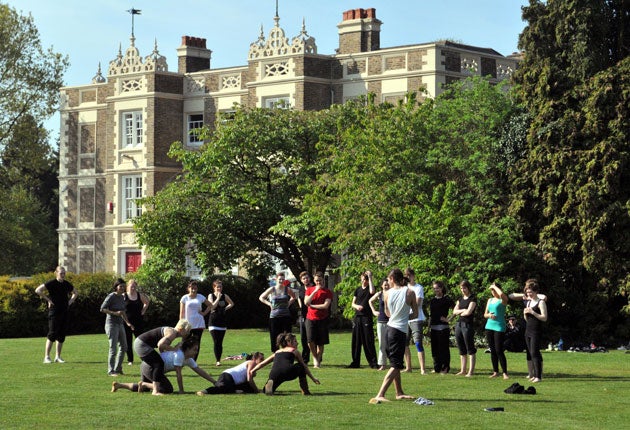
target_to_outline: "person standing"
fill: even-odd
[[[135,279],[130,279],[126,285],[126,291],[123,297],[125,301],[127,318],[134,328],[133,331],[129,326],[125,325],[125,330],[127,345],[127,353],[128,365],[133,365],[134,357],[132,345],[132,335],[136,337],[140,335],[144,332],[144,316],[149,305],[149,300],[146,295],[138,291],[137,283]]]
[[[421,374],[426,374],[425,361],[425,354],[423,344],[423,330],[426,318],[422,308],[424,300],[424,289],[422,285],[415,282],[415,271],[410,267],[405,270],[405,276],[408,280],[408,286],[414,293],[416,297],[418,312],[417,318],[411,319],[409,321],[409,327],[411,331],[411,339],[416,348]]]
[[[393,382],[396,392],[396,400],[410,399],[414,397],[405,394],[402,387],[400,371],[404,368],[404,353],[408,343],[407,336],[409,319],[417,318],[418,310],[415,295],[406,285],[403,273],[400,269],[396,268],[388,274],[388,281],[390,288],[384,292],[385,311],[389,319],[387,326],[388,357],[390,362],[390,368],[385,376],[379,391],[375,398],[370,399],[370,403],[379,403],[389,401],[384,397],[389,387]]]
[[[119,278],[114,284],[114,291],[107,296],[100,307],[100,311],[106,314],[105,329],[109,342],[108,365],[108,376],[117,376],[123,374],[122,367],[123,359],[128,347],[125,331],[125,324],[133,331],[134,327],[128,320],[125,309],[126,308],[123,296],[125,292],[125,281]]]
[[[308,307],[306,324],[306,328],[309,346],[313,359],[313,364],[315,368],[320,368],[323,356],[325,344],[329,344],[329,332],[328,328],[330,308],[332,302],[333,294],[326,286],[324,280],[324,276],[322,272],[316,272],[314,277],[315,285],[308,288],[305,293],[305,303]]]
[[[198,282],[193,280],[189,282],[187,288],[188,294],[183,295],[180,300],[180,307],[179,318],[187,320],[190,322],[191,326],[190,336],[195,339],[196,339],[200,346],[203,333],[205,329],[205,317],[210,310],[211,304],[204,295],[198,293]],[[204,304],[206,307],[205,311],[202,311]],[[195,361],[198,359],[198,355],[194,357]],[[196,353],[199,354],[199,348]]]
[[[460,370],[456,375],[465,375],[470,378],[474,372],[476,361],[476,349],[474,341],[474,312],[477,306],[476,297],[472,294],[470,281],[464,280],[459,285],[462,296],[457,302],[453,311],[453,316],[459,316],[455,329],[455,336],[460,356]],[[468,357],[468,371],[466,372],[467,355]]]
[[[213,349],[216,361],[216,366],[220,366],[223,349],[223,342],[227,329],[227,325],[226,312],[230,309],[234,307],[234,303],[228,295],[223,293],[223,285],[221,279],[216,279],[213,283],[213,293],[209,294],[210,308],[210,312],[208,328],[213,339]]]
[[[542,381],[542,376],[543,358],[540,349],[540,344],[543,322],[547,321],[547,307],[545,299],[538,294],[539,287],[537,279],[528,279],[525,284],[525,294],[527,298],[523,314],[526,321],[525,338],[526,347],[531,359],[532,374],[530,381],[535,383]]]
[[[535,284],[536,290],[536,299],[544,301],[545,315],[544,319],[546,322],[546,307],[547,295],[538,292],[538,282],[534,279],[530,279],[526,281],[523,293],[511,293],[508,297],[513,300],[522,301],[524,307],[523,312],[524,317],[523,321],[524,331],[520,326],[518,333],[514,327],[516,323],[510,323],[509,318],[506,333],[505,350],[510,350],[520,348],[517,352],[521,352],[525,348],[528,371],[528,379],[534,379],[535,375],[532,356],[526,340],[527,326],[527,319],[525,316],[525,311],[530,300],[527,290],[529,285],[530,287]],[[540,373],[542,376],[542,355],[540,355]],[[522,344],[513,341],[514,338],[522,342]],[[539,349],[538,343],[540,339],[540,335],[538,335],[539,339],[536,343]],[[541,330],[541,327],[536,327],[536,330]],[[537,322],[533,321],[536,326]]]
[[[369,303],[370,298],[375,294],[375,288],[373,284],[372,275],[371,271],[366,271],[361,276],[361,285],[355,290],[351,306],[355,311],[355,316],[353,320],[353,327],[351,344],[352,348],[352,362],[346,367],[351,368],[360,368],[361,350],[363,349],[366,359],[370,367],[374,369],[378,368],[374,343],[374,332],[372,314],[370,310]]]
[[[494,378],[498,376],[499,368],[499,363],[503,374],[503,379],[509,379],[507,371],[507,362],[504,350],[503,344],[505,336],[506,327],[505,314],[508,297],[501,289],[499,284],[496,282],[489,287],[492,297],[488,299],[484,313],[484,316],[487,320],[485,327],[486,331],[486,338],[490,350],[493,372],[489,378]]]
[[[379,344],[379,349],[377,361],[379,371],[384,370],[387,363],[387,339],[386,335],[387,325],[389,318],[385,313],[384,296],[384,292],[389,289],[389,284],[386,278],[382,283],[382,290],[373,295],[369,302],[370,307],[372,310],[373,315],[377,317],[377,336]],[[374,302],[378,301],[378,310],[374,306]]]
[[[266,289],[259,297],[259,301],[270,307],[269,322],[271,352],[275,352],[277,348],[276,340],[279,334],[286,332],[291,333],[292,323],[290,308],[291,304],[296,300],[293,292],[285,281],[285,275],[282,271],[276,274],[276,281],[275,285]]]
[[[302,352],[303,362],[308,363],[310,359],[310,349],[308,344],[308,340],[305,321],[308,310],[308,306],[304,303],[306,289],[314,285],[312,281],[310,273],[304,271],[299,274],[301,284],[296,297],[297,297],[299,307],[298,316],[298,321],[300,328],[300,332]]]
[[[52,362],[50,355],[53,343],[56,342],[56,356],[54,362],[59,363],[65,363],[65,361],[61,356],[63,345],[66,337],[69,315],[68,310],[79,294],[72,284],[65,279],[66,271],[64,267],[58,266],[55,271],[56,278],[52,280],[40,285],[36,288],[35,293],[48,302],[48,315],[49,329],[45,346],[45,354],[43,362],[47,364]]]
[[[434,372],[437,373],[447,374],[450,370],[450,339],[449,312],[455,305],[452,299],[446,293],[446,285],[441,281],[435,281],[433,284],[434,297],[430,300],[429,304],[431,335],[431,343],[432,355],[434,362]]]

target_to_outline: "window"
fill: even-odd
[[[187,118],[187,142],[189,146],[200,146],[203,142],[199,136],[199,129],[203,127],[204,121],[203,114],[189,114]]]
[[[136,200],[142,198],[143,191],[142,186],[142,176],[128,176],[122,178],[122,209],[123,207],[122,221],[127,222],[136,217],[140,216],[142,213],[142,207],[136,203]]]
[[[143,116],[141,111],[135,111],[133,112],[126,112],[122,114],[122,142],[121,146],[124,148],[133,148],[142,145],[143,141]]]
[[[268,108],[274,108],[287,109],[291,107],[290,103],[289,96],[280,96],[276,97],[267,97],[263,99],[263,107]]]

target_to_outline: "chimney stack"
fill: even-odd
[[[206,70],[210,69],[210,61],[212,51],[206,48],[206,39],[202,38],[187,36],[182,36],[182,45],[177,49],[178,63],[178,73],[182,74],[196,72],[202,70]]]
[[[368,9],[354,9],[343,12],[343,21],[338,25],[339,33],[339,43],[338,54],[345,54],[363,52],[375,51],[380,49],[380,27],[382,22],[376,18],[376,8],[370,8]]]

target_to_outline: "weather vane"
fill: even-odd
[[[132,29],[131,34],[133,38],[134,36],[134,15],[140,15],[142,10],[136,9],[132,7],[131,9],[127,10],[127,12],[131,14],[132,18]]]

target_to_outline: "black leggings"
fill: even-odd
[[[503,373],[507,374],[507,362],[504,350],[503,344],[505,336],[505,333],[492,330],[486,330],[486,337],[488,345],[490,349],[491,355],[491,360],[493,368],[493,372],[498,373],[499,371],[499,363]]]
[[[275,317],[269,319],[270,331],[270,339],[271,351],[273,352],[277,351],[278,347],[276,343],[276,340],[279,335],[285,332],[287,333],[291,333],[292,323],[290,316],[285,316],[283,317]]]
[[[540,349],[540,333],[535,332],[531,333],[526,332],[525,338],[528,360],[531,359],[532,364],[533,368],[533,374],[532,376],[537,378],[542,379],[542,366],[543,358]]]
[[[236,393],[237,389],[247,393],[255,393],[253,387],[247,382],[236,384],[231,374],[223,372],[219,376],[215,385],[210,387],[205,390],[207,394],[231,394]]]
[[[213,339],[214,347],[214,351],[215,357],[217,362],[219,362],[223,351],[223,340],[225,336],[226,330],[211,330],[210,332]]]
[[[143,363],[145,363],[148,367],[146,374],[150,379],[153,382],[157,381],[158,383],[162,382],[165,378],[164,369],[164,363],[159,353],[154,350],[147,355],[140,357]]]

